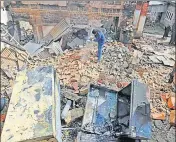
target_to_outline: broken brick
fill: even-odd
[[[169,98],[167,103],[169,108],[171,109],[175,109],[176,108],[175,101],[175,97],[171,97]]]
[[[165,102],[167,102],[170,97],[170,94],[165,93],[167,94],[162,94],[160,95],[162,100]]]
[[[169,121],[171,125],[176,125],[175,114],[176,116],[175,110],[171,110],[170,115]]]
[[[77,82],[77,80],[75,79],[71,79],[70,82]],[[74,76],[75,78],[75,75]]]
[[[130,83],[127,82],[122,82],[122,86],[125,87]]]
[[[71,82],[71,84],[74,90],[77,91],[78,91],[79,87],[78,86],[78,82]]]
[[[69,57],[74,60],[78,60],[82,57],[80,56],[75,56],[73,55]]]
[[[118,82],[117,85],[118,88],[122,88],[122,86],[123,88],[122,83]]]
[[[165,120],[166,118],[166,114],[163,112],[157,112],[155,113],[151,113],[151,115],[152,119],[159,120]]]
[[[98,80],[98,84],[101,85],[103,82],[103,80]]]
[[[6,115],[5,114],[1,114],[0,117],[1,122],[4,122],[6,117]]]
[[[129,83],[127,82],[118,82],[117,85],[118,88],[122,88],[127,86]]]
[[[162,100],[165,102],[167,102],[166,94],[162,94],[160,95]]]

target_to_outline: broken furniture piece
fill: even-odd
[[[1,142],[6,142],[33,141],[42,140],[47,138],[54,137],[60,142],[62,142],[61,137],[61,131],[60,108],[60,86],[56,78],[55,70],[50,66],[46,67],[39,67],[35,69],[31,70],[26,69],[18,73],[16,79],[16,83],[14,84],[13,91],[10,102],[4,126],[1,137]]]
[[[91,142],[101,139],[101,137],[106,136],[110,139],[116,139],[123,136],[135,139],[151,139],[151,129],[152,125],[150,115],[150,105],[147,98],[149,95],[149,91],[146,85],[141,83],[136,80],[134,80],[127,86],[118,92],[113,90],[108,89],[104,87],[98,86],[91,84],[89,88],[89,91],[86,106],[85,112],[82,125],[82,131],[78,138],[78,142],[88,142],[91,138]]]

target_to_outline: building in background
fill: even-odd
[[[160,23],[160,24],[163,28],[168,26],[172,26],[175,21],[175,6],[176,6],[174,1],[172,2],[155,1],[150,1],[149,4],[148,14],[147,15],[149,21],[150,19],[150,22],[156,23]]]
[[[152,22],[157,22],[158,20],[158,23],[161,19],[162,15],[167,9],[167,3],[162,1],[161,2],[159,1],[150,1],[149,4],[148,15],[148,19]]]
[[[175,13],[175,9],[176,5],[175,1],[167,3],[167,9],[166,10],[162,15],[160,22],[162,24],[165,26],[171,26],[171,28],[175,21],[175,15],[176,17]]]
[[[118,26],[122,18],[122,16],[123,2],[105,1],[89,1],[91,2],[85,1],[80,2],[74,1],[20,1],[14,2],[16,1],[12,2],[11,3],[11,9],[13,18],[17,21],[25,21],[30,23],[33,27],[33,31],[35,36],[35,41],[39,41],[44,38],[55,25],[59,23],[62,19],[66,19],[69,24],[74,25],[91,25],[92,27],[96,26],[98,27],[100,26],[102,21],[113,21],[113,17],[118,17],[119,21]]]

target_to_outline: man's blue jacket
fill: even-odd
[[[96,39],[94,41],[98,42],[99,45],[103,45],[105,42],[105,38],[104,34],[100,31],[98,31],[97,35],[95,37]]]

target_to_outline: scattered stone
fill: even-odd
[[[156,138],[157,142],[166,142],[165,138],[163,137],[165,136],[161,136],[161,133],[160,135],[156,135]]]
[[[156,127],[161,130],[163,127],[163,122],[160,120],[155,120],[154,122]]]
[[[167,142],[175,142],[176,140],[175,135],[175,131],[176,131],[174,127],[171,127],[171,128],[168,133],[167,136]]]
[[[122,57],[122,55],[120,54],[118,54],[118,58],[121,59]]]
[[[123,67],[126,68],[128,67],[128,63],[126,61],[123,63]]]
[[[129,83],[127,82],[118,82],[117,85],[118,88],[122,88],[126,87]]]
[[[165,102],[167,102],[167,100],[171,97],[170,94],[166,93],[168,94],[162,94],[160,95],[162,100]]]

